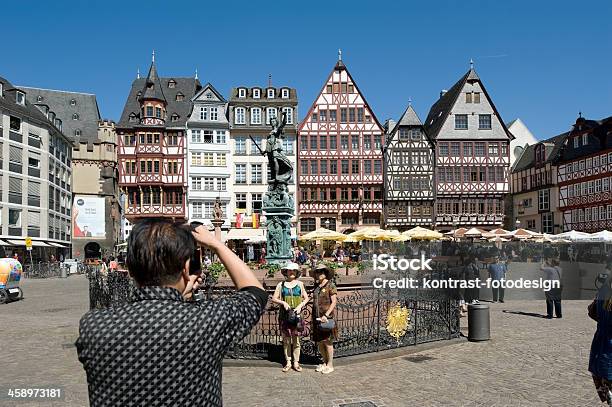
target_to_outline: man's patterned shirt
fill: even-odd
[[[248,287],[230,296],[214,300],[198,302],[186,302],[176,288],[142,287],[135,292],[134,302],[102,310],[92,310],[85,314],[80,321],[80,334],[76,343],[79,358],[87,374],[90,404],[93,407],[166,406],[222,406],[222,361],[226,350],[234,343],[244,338],[258,321],[267,302],[267,292],[255,287]]]

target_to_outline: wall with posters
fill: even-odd
[[[106,239],[106,224],[105,219],[106,211],[105,198],[95,196],[75,195],[73,203],[73,235],[74,239],[85,238]]]

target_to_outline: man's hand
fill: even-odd
[[[185,300],[189,300],[192,296],[194,291],[196,290],[204,283],[199,275],[190,275],[189,280],[184,291],[183,291],[182,295]]]
[[[205,246],[213,250],[216,250],[216,248],[221,242],[215,238],[215,236],[211,233],[202,225],[199,225],[192,233],[195,239],[200,245]]]

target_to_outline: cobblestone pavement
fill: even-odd
[[[545,312],[545,303],[532,301],[510,301],[503,304],[491,304],[492,340],[480,343],[464,342],[388,359],[339,366],[332,375],[321,375],[306,367],[302,373],[282,373],[280,367],[224,367],[224,401],[226,406],[336,406],[370,401],[378,406],[599,406],[587,368],[590,342],[596,324],[586,317],[586,301],[564,301],[564,319],[549,320],[531,315]],[[0,399],[0,406],[88,406],[86,379],[73,345],[77,335],[79,318],[88,308],[87,280],[82,276],[72,276],[68,279],[26,280],[21,283],[26,297],[24,301],[0,305],[0,319],[2,323],[0,354],[2,377],[0,386],[25,387],[63,386],[67,398],[61,402],[13,403]]]

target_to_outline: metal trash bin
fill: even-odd
[[[62,265],[61,267],[60,265],[60,277],[63,278],[67,278],[68,276],[68,272],[67,274],[68,268],[66,266]]]
[[[489,306],[486,304],[468,304],[468,341],[485,341],[490,340],[490,317]]]

